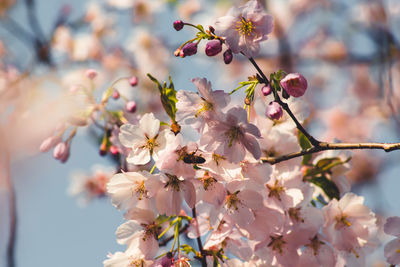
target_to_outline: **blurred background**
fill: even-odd
[[[173,57],[174,50],[195,34],[194,30],[185,28],[178,33],[172,28],[172,22],[178,18],[195,24],[210,25],[233,5],[239,5],[246,1],[168,0],[106,0],[102,1],[54,0],[0,0],[0,238],[1,266],[5,266],[10,224],[10,197],[15,196],[17,225],[15,254],[16,266],[101,266],[108,253],[124,249],[116,244],[114,232],[122,222],[122,213],[117,211],[106,197],[78,199],[67,193],[75,177],[92,177],[94,165],[112,168],[110,172],[118,167],[112,155],[100,157],[101,131],[94,126],[80,127],[72,142],[69,159],[63,164],[52,157],[52,152],[40,153],[39,146],[54,130],[61,119],[79,109],[79,104],[65,96],[77,85],[90,83],[85,75],[87,68],[95,69],[98,73],[93,85],[98,95],[121,77],[137,76],[140,84],[132,89],[125,80],[114,86],[129,98],[136,100],[138,113],[162,107],[156,89],[145,75],[149,73],[163,81],[171,74],[176,89],[195,90],[189,79],[196,77],[207,77],[216,89],[231,90],[256,72],[244,57],[236,56],[230,65],[224,65],[221,54],[210,59],[203,53],[204,47],[200,47],[198,55],[182,59]],[[282,70],[302,73],[308,80],[309,88],[305,96],[310,115],[306,126],[316,138],[327,141],[338,140],[346,142],[400,142],[400,0],[268,0],[260,1],[275,20],[275,29],[269,40],[261,44],[261,53],[256,60],[266,73]],[[400,215],[399,197],[400,179],[400,151],[385,153],[381,151],[352,151],[352,169],[346,177],[352,182],[352,191],[365,196],[367,205],[380,216]],[[382,254],[374,256],[371,265],[378,266],[383,258]],[[123,107],[123,100],[113,102],[116,107]],[[10,180],[15,191],[12,195]]]

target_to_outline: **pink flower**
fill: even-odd
[[[187,205],[192,209],[196,203],[196,193],[194,185],[190,179],[185,179],[172,174],[166,173],[160,173],[149,178],[146,183],[146,187],[149,190],[150,194],[154,196],[157,208],[160,214],[166,214],[167,216],[176,215],[180,213],[184,198]]]
[[[376,229],[376,220],[375,216],[367,206],[363,205],[364,198],[353,193],[346,193],[339,201],[334,199],[326,206],[322,209],[324,214],[325,222],[323,228],[323,232],[326,236],[327,239],[336,249],[350,251],[356,247],[361,247],[365,245],[372,236],[372,234]]]
[[[111,198],[113,205],[118,209],[122,209],[126,210],[135,207],[139,201],[148,199],[150,196],[148,191],[146,188],[145,183],[150,176],[153,176],[144,170],[140,172],[133,172],[117,173],[112,177],[107,185],[107,191]]]
[[[281,85],[286,92],[290,95],[294,97],[298,97],[303,96],[307,88],[307,81],[304,76],[298,73],[291,73],[287,75],[280,82]]]
[[[146,113],[141,119],[138,125],[125,124],[120,127],[119,140],[125,147],[132,148],[132,150],[127,158],[127,162],[139,165],[143,165],[147,163],[151,160],[151,155],[156,160],[158,159],[158,155],[166,146],[169,138],[174,138],[173,133],[166,129],[160,132],[160,121],[154,117],[153,113]]]
[[[266,110],[265,115],[272,120],[278,120],[283,116],[283,112],[282,108],[277,102],[273,101],[269,103]]]
[[[149,210],[136,208],[130,212],[131,220],[129,220],[120,226],[118,228],[116,232],[118,244],[128,244],[128,250],[132,249],[135,253],[141,253],[145,259],[152,259],[156,254],[159,248],[158,243],[157,237],[159,233],[159,226],[156,222],[156,218],[154,213]]]
[[[392,235],[397,237],[398,238],[394,239],[385,245],[384,250],[384,254],[386,258],[388,263],[395,265],[400,264],[400,217],[391,217],[389,218],[388,218],[384,226],[384,232],[389,235]]]
[[[249,57],[253,57],[257,55],[259,51],[259,42],[266,40],[268,34],[272,32],[273,26],[273,17],[265,13],[257,0],[251,0],[241,7],[237,8],[234,7],[230,9],[227,15],[218,19],[215,24],[216,32],[218,36],[224,37],[227,44],[229,46],[233,53],[238,53],[242,52]]]
[[[181,90],[177,92],[177,97],[178,101],[176,106],[177,108],[177,120],[189,125],[197,129],[201,129],[204,127],[205,123],[221,115],[221,109],[227,106],[230,100],[230,96],[222,90],[212,90],[211,83],[205,78],[195,78],[191,80],[197,88],[199,93],[197,93]]]
[[[259,159],[261,155],[261,152],[259,144],[256,138],[260,138],[261,136],[259,129],[253,124],[247,122],[247,115],[245,109],[238,107],[236,107],[229,110],[222,121],[216,121],[214,125],[210,126],[208,130],[204,132],[199,143],[205,146],[206,151],[212,151],[227,158],[227,160],[234,163],[238,163],[244,159],[246,154],[246,150],[250,152],[255,159]]]

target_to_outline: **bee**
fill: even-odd
[[[183,159],[184,163],[191,164],[200,164],[205,163],[206,160],[203,157],[195,155],[196,152],[197,152],[197,148],[196,151],[193,152],[189,153],[186,152],[183,156]]]

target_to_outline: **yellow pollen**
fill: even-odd
[[[222,160],[226,160],[226,157],[223,156],[218,154],[213,153],[212,156],[213,161],[215,162],[217,166],[219,165],[219,161]]]
[[[142,224],[140,225],[144,228],[145,232],[143,237],[143,241],[145,241],[149,239],[149,238],[153,238],[157,240],[158,238],[158,233],[161,228],[162,227],[158,226],[154,221],[153,223],[147,224]]]
[[[131,260],[128,266],[131,267],[140,267],[144,266],[144,261],[141,259],[135,259]]]
[[[235,30],[239,32],[242,35],[246,35],[250,36],[255,29],[255,25],[249,20],[247,20],[243,17],[242,16],[241,20],[236,22],[236,26]]]
[[[144,196],[145,197],[146,197],[148,192],[145,187],[144,181],[141,181],[136,183],[136,187],[132,189],[132,194],[136,194],[138,199],[138,200],[142,200]]]
[[[228,209],[231,209],[238,210],[238,204],[240,204],[240,200],[237,195],[238,191],[236,194],[236,192],[232,194],[228,193],[228,195],[226,197],[226,204]]]
[[[266,186],[270,191],[268,195],[268,197],[276,197],[280,202],[281,200],[280,194],[285,191],[285,188],[280,185],[278,185],[278,181],[276,180],[274,185],[272,186],[267,184]]]
[[[350,227],[351,225],[351,221],[350,223],[347,219],[347,216],[343,215],[336,217],[337,224],[336,227],[345,226]]]
[[[213,104],[207,101],[204,101],[201,108],[196,112],[195,117],[197,117],[202,113],[213,109]]]
[[[217,181],[214,177],[210,176],[208,172],[206,171],[204,175],[200,180],[203,184],[204,191],[205,189],[206,191],[210,188],[212,188],[212,187]]]
[[[395,253],[396,251],[396,253],[400,253],[400,249],[396,249]]]

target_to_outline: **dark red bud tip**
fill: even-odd
[[[138,77],[134,76],[132,76],[129,80],[129,84],[133,87],[137,85],[138,83]]]
[[[125,107],[128,112],[134,113],[136,110],[136,102],[134,101],[128,101],[125,106]]]
[[[232,51],[233,50],[229,49],[227,50],[223,53],[223,57],[225,64],[230,64],[232,62],[233,56]]]
[[[176,20],[175,22],[174,20],[173,26],[176,31],[180,31],[184,26],[184,22],[181,20]]]
[[[118,90],[114,90],[112,93],[112,98],[116,100],[120,98],[120,94]]]

